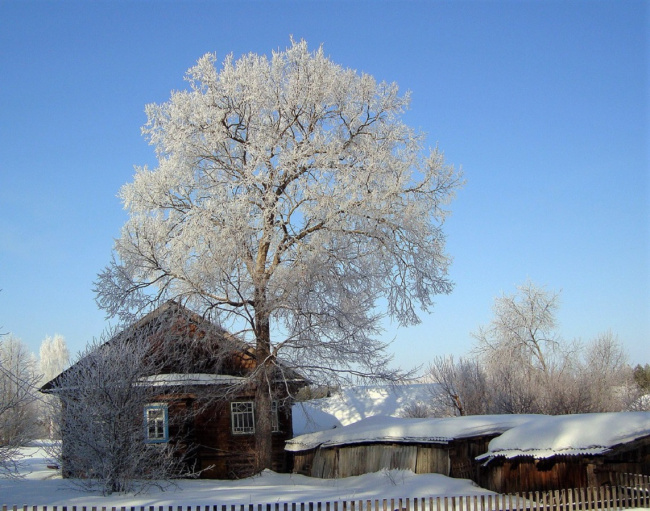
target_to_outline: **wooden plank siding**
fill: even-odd
[[[612,448],[610,452],[599,455],[585,455],[555,456],[550,458],[538,459],[522,456],[510,459],[495,458],[479,470],[479,476],[475,481],[481,486],[493,491],[504,493],[535,491],[552,491],[573,488],[596,487],[607,487],[615,484],[614,475],[622,473],[633,473],[650,475],[650,436]]]
[[[225,402],[214,406],[194,416],[192,429],[193,433],[194,461],[197,469],[201,470],[200,478],[221,479],[236,479],[250,476],[254,474],[255,445],[255,434],[233,434],[231,425],[230,402]],[[279,407],[278,411],[279,431],[272,434],[272,470],[282,473],[290,470],[289,459],[284,450],[285,442],[292,437],[291,415],[287,408]],[[241,395],[235,400],[252,401],[254,396]]]
[[[396,443],[392,444],[380,443],[372,443],[320,448],[294,454],[293,465],[293,472],[320,478],[341,478],[379,471],[383,469],[393,469],[410,470],[416,473],[437,473],[449,475],[450,468],[448,448],[445,444],[412,444]]]
[[[383,442],[334,446],[323,446],[307,451],[293,453],[293,471],[299,473],[318,478],[338,478],[359,475],[387,469],[399,469],[410,470],[417,474],[436,473],[457,478],[471,479],[480,486],[499,493],[534,492],[550,492],[587,487],[602,488],[614,486],[616,474],[631,473],[650,475],[650,436],[614,448],[606,454],[561,456],[536,460],[532,457],[504,458],[495,458],[486,464],[475,460],[477,456],[487,451],[488,444],[493,435],[454,440],[446,444],[389,443]]]
[[[322,478],[337,478],[376,472],[385,469],[395,469],[410,470],[417,474],[436,473],[448,476],[477,480],[479,463],[475,462],[475,457],[486,451],[489,441],[497,435],[486,435],[438,443],[372,442],[351,445],[329,446],[321,446],[314,449],[293,453],[293,471],[305,475]]]

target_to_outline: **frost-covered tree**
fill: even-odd
[[[574,381],[579,383],[585,390],[581,393],[585,396],[580,412],[599,412],[620,411],[628,406],[637,395],[634,391],[633,376],[631,368],[629,367],[627,354],[618,339],[612,332],[608,331],[599,335],[583,347],[581,361],[578,374]]]
[[[39,352],[39,360],[40,372],[44,381],[49,381],[62,372],[70,364],[70,354],[64,337],[58,333],[53,336],[47,336],[42,342]]]
[[[560,356],[561,346],[556,326],[556,314],[559,303],[559,295],[529,281],[517,288],[517,293],[509,295],[505,294],[495,299],[493,309],[493,318],[489,325],[479,328],[477,332],[472,334],[477,341],[475,351],[489,377],[496,411],[500,413],[542,413],[547,411],[544,402],[544,395],[552,379],[551,375],[557,370],[556,361],[564,359]]]
[[[452,355],[447,357],[436,357],[430,365],[426,377],[435,384],[432,388],[432,398],[435,415],[452,416],[478,415],[490,413],[492,408],[491,397],[487,382],[487,375],[476,359],[468,358],[461,358],[455,361]]]
[[[338,66],[320,50],[310,51],[303,40],[269,57],[250,54],[235,60],[229,55],[218,70],[215,55],[207,54],[187,74],[189,90],[174,92],[167,103],[147,105],[148,122],[142,130],[156,150],[157,168],[137,168],[134,180],[122,188],[120,196],[130,216],[115,244],[113,260],[97,280],[98,303],[111,315],[145,311],[162,299],[173,298],[233,329],[253,344],[258,367],[251,376],[257,388],[256,404],[257,468],[270,467],[271,436],[269,382],[284,367],[297,369],[314,382],[345,374],[395,379],[398,374],[387,367],[386,345],[376,339],[385,313],[404,325],[418,324],[418,311],[430,309],[434,295],[451,292],[443,228],[447,206],[460,184],[459,174],[444,163],[440,151],[423,151],[424,137],[400,120],[409,103],[409,95],[400,95],[395,83],[379,83],[371,76]]]
[[[567,342],[560,336],[556,316],[559,305],[559,295],[527,281],[515,294],[501,296],[495,299],[493,319],[488,326],[480,328],[474,335],[477,341],[475,351],[487,378],[491,408],[494,413],[537,413],[558,414],[615,411],[625,409],[628,400],[626,389],[631,385],[631,376],[624,351],[613,333],[602,334],[589,343]]]
[[[46,336],[40,347],[39,354],[39,365],[42,383],[45,383],[53,379],[67,368],[70,362],[70,354],[63,336],[58,333],[53,336]],[[55,438],[58,434],[56,428],[59,421],[58,415],[60,411],[58,400],[48,395],[44,395],[41,399],[41,420],[44,426],[45,432],[49,438]]]
[[[36,433],[37,415],[35,391],[38,380],[35,370],[35,358],[22,341],[13,335],[9,334],[0,338],[0,472],[7,474],[14,472],[19,448],[34,438]]]
[[[476,350],[487,360],[494,358],[497,362],[501,361],[504,354],[509,354],[509,358],[527,366],[545,371],[549,370],[550,360],[558,345],[558,336],[556,330],[556,315],[559,303],[559,295],[529,282],[517,287],[517,294],[505,295],[496,298],[493,308],[493,319],[487,327],[482,327],[473,335],[478,342]]]
[[[188,474],[183,460],[187,446],[179,442],[148,443],[143,413],[161,392],[159,388],[146,383],[146,376],[160,373],[165,361],[151,355],[151,346],[148,340],[156,325],[148,330],[126,330],[116,335],[107,334],[103,339],[90,343],[74,364],[46,386],[45,392],[60,400],[61,411],[59,428],[64,441],[59,451],[52,453],[60,462],[65,476],[75,478],[75,482],[84,489],[99,490],[106,494],[133,490]],[[183,414],[176,413],[170,420],[171,427],[177,427],[176,421],[183,421]]]

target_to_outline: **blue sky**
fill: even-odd
[[[466,355],[473,343],[470,333],[490,320],[493,298],[528,280],[561,292],[560,331],[565,338],[588,340],[607,329],[617,334],[633,362],[650,363],[650,327],[649,4],[638,1],[411,1],[317,1],[275,2],[141,1],[45,2],[0,0],[0,326],[24,340],[35,352],[46,335],[61,333],[74,353],[103,331],[106,321],[94,303],[93,280],[110,259],[112,244],[126,218],[116,194],[121,185],[131,180],[134,165],[155,164],[153,150],[140,134],[146,103],[167,101],[172,89],[184,88],[183,74],[206,52],[217,52],[219,61],[228,54],[265,53],[288,46],[290,36],[323,48],[335,62],[398,84],[412,93],[412,104],[405,121],[428,134],[428,143],[444,150],[448,162],[462,167],[468,183],[459,194],[446,227],[455,291],[437,298],[435,308],[418,327],[398,330],[386,324],[396,364],[408,368],[445,354]]]

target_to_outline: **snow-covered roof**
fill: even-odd
[[[485,416],[472,416],[445,418],[408,419],[385,416],[374,416],[346,426],[298,436],[287,442],[285,450],[297,452],[323,446],[329,447],[346,444],[353,444],[373,442],[386,443],[447,443],[455,439],[503,433],[507,430],[535,419],[540,416],[532,415],[489,415]]]
[[[171,373],[169,374],[160,374],[143,377],[139,380],[142,385],[159,386],[175,386],[198,385],[213,385],[233,383],[238,383],[246,378],[228,375],[199,373]]]
[[[490,442],[488,452],[476,459],[491,459],[497,457],[511,458],[521,456],[530,456],[536,458],[547,458],[560,455],[589,455],[602,454],[621,444],[630,442],[643,437],[650,436],[650,412],[621,412],[619,413],[603,413],[550,416],[540,416],[533,421],[528,421],[505,432]]]

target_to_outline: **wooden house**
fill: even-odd
[[[581,414],[561,416],[543,416],[534,421],[509,430],[491,442],[487,452],[477,458],[481,465],[477,482],[483,487],[501,493],[542,491],[615,485],[615,473],[628,473],[650,475],[650,412],[623,412],[615,413]]]
[[[155,444],[182,442],[186,453],[186,462],[204,478],[238,478],[252,475],[255,452],[255,389],[246,376],[257,367],[254,352],[250,346],[172,300],[158,308],[121,333],[136,342],[146,342],[148,359],[156,361],[151,365],[155,370],[141,376],[137,383],[150,389],[151,400],[144,404],[141,416],[145,442]],[[291,394],[306,383],[297,373],[278,363],[272,406],[273,454],[273,471],[284,472],[290,469],[284,449],[285,442],[292,437]],[[61,383],[69,372],[75,370],[73,366],[42,387],[43,393],[75,392],[74,388],[62,388]],[[65,474],[65,457],[67,438],[62,436],[64,475],[75,476],[80,474]]]
[[[289,441],[286,448],[293,456],[293,471],[305,475],[324,478],[340,478],[388,469],[410,470],[416,473],[437,473],[448,476],[473,479],[477,477],[478,465],[474,458],[486,451],[489,441],[509,428],[531,419],[531,416],[500,415],[496,416],[478,416],[430,419],[410,419],[380,416],[371,417],[346,426],[299,436]]]

